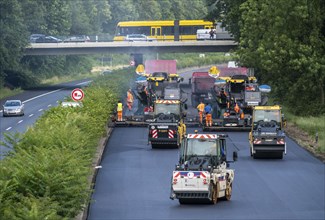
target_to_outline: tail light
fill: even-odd
[[[260,144],[262,142],[261,139],[255,138],[253,142],[255,144]]]

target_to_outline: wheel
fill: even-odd
[[[256,159],[258,158],[257,152],[253,153],[253,158]]]
[[[227,184],[226,192],[225,193],[226,195],[225,196],[226,200],[230,201],[229,200],[231,199],[232,191],[232,182],[231,184]]]
[[[190,204],[190,203],[189,199],[179,199],[179,203],[182,204]]]
[[[158,145],[156,144],[151,144],[152,149],[154,149],[158,147]]]
[[[210,186],[212,189],[212,195],[211,202],[212,204],[216,204],[218,200],[218,185],[215,185],[211,183]]]
[[[279,159],[283,159],[283,154],[284,153],[281,152],[277,153],[277,154],[276,158]]]

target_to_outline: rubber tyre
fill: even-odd
[[[190,200],[188,199],[179,199],[179,203],[182,204],[190,204]]]
[[[211,183],[210,186],[211,188],[212,186],[212,193],[211,204],[216,204],[218,201],[218,185],[215,185]]]
[[[228,186],[227,186],[225,194],[226,194],[225,199],[229,201],[231,199],[232,191],[232,183]]]

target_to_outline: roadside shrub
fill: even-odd
[[[99,140],[103,136],[107,122],[115,107],[118,98],[122,98],[134,77],[134,70],[124,69],[107,76],[100,77],[92,82],[91,86],[85,89],[85,96],[82,108],[72,108],[54,107],[44,113],[31,128],[21,135],[13,135],[8,143],[12,144],[12,150],[0,163],[0,218],[9,219],[70,219],[75,217],[89,200],[91,191],[88,178],[91,173],[92,162]]]

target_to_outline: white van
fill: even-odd
[[[199,40],[209,40],[210,38],[210,33],[211,29],[198,29],[196,35],[196,39]],[[214,34],[213,38],[215,41],[216,37],[216,34]],[[213,29],[214,33],[215,33],[215,31],[217,30]]]

